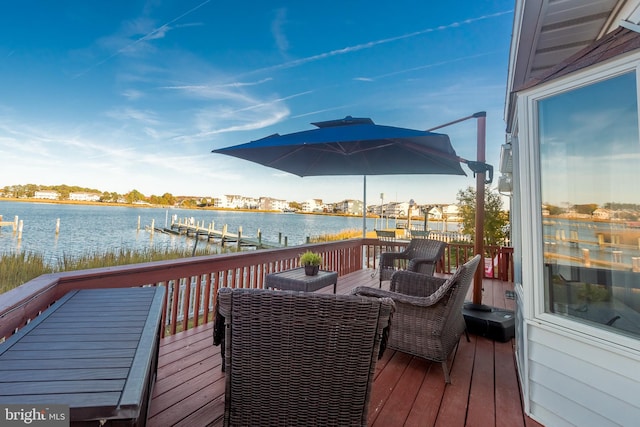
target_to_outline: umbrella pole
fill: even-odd
[[[474,245],[476,254],[480,254],[484,260],[484,225],[485,191],[485,172],[476,173],[476,205],[475,220],[476,224],[475,231],[475,240]],[[485,163],[486,129],[486,112],[482,115],[477,114],[477,162]],[[482,263],[475,273],[472,299],[473,305],[482,305],[482,284],[484,268]]]
[[[366,175],[363,175],[363,228],[362,226],[363,232],[363,239],[366,238]]]

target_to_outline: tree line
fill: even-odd
[[[156,195],[152,195],[148,197],[135,189],[125,194],[114,192],[101,191],[96,189],[78,186],[62,185],[51,185],[53,186],[30,184],[24,185],[12,185],[3,187],[2,193],[4,197],[19,198],[34,198],[37,191],[54,191],[58,193],[58,200],[70,200],[70,193],[81,193],[100,194],[99,201],[106,203],[128,203],[130,204],[142,201],[157,205],[174,205],[182,200],[184,205],[197,205],[198,201],[185,198],[181,200],[170,193],[165,193],[160,196]]]

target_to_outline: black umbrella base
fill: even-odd
[[[515,314],[512,310],[501,309],[485,305],[468,303],[463,307],[463,313],[467,329],[469,333],[485,337],[500,342],[506,342],[512,339],[515,335]]]

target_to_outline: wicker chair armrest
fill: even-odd
[[[426,297],[431,295],[439,289],[444,284],[447,279],[436,277],[430,275],[409,271],[397,271],[392,275],[390,287],[391,291],[408,295],[420,297]]]
[[[392,298],[396,295],[389,291],[377,288],[374,288],[366,286],[359,286],[354,289],[351,292],[352,295],[365,296],[369,297],[382,298]]]
[[[221,346],[221,371],[225,373],[225,353],[226,317],[230,316],[231,304],[231,290],[227,288],[220,288],[216,302],[213,333],[213,344],[216,346]]]
[[[391,298],[396,305],[406,304],[418,307],[429,307],[437,304],[440,298],[426,297],[418,297],[390,291],[362,286],[355,288],[352,292],[354,295],[367,296],[381,298]]]

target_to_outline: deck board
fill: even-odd
[[[512,341],[505,343],[495,342],[483,337],[471,336],[468,343],[463,336],[450,364],[452,384],[445,385],[441,365],[389,349],[377,364],[369,409],[369,425],[373,427],[414,426],[516,426],[537,427],[541,425],[524,415],[521,402]],[[149,412],[148,426],[221,426],[224,410],[224,374],[220,370],[220,348],[212,345],[212,324],[208,323],[161,340],[158,375]],[[483,303],[513,310],[515,301],[505,298],[505,290],[513,290],[510,283],[486,279],[483,283],[485,289]],[[364,270],[339,278],[337,293],[345,294],[360,285],[378,287],[378,276],[371,277],[372,270]],[[332,293],[331,286],[317,292]],[[383,282],[383,287],[388,287],[388,282]]]

